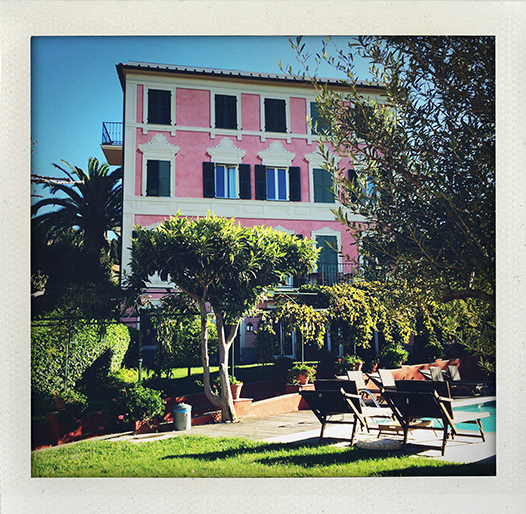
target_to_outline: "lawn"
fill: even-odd
[[[203,381],[203,367],[192,367],[190,376],[187,375],[187,368],[174,368],[169,372],[168,376],[164,373],[162,377],[156,377],[151,370],[142,370],[142,382],[144,386],[160,390],[169,396],[182,396],[186,394],[198,393],[203,391],[202,381]],[[235,377],[247,384],[274,378],[280,373],[275,364],[250,364],[248,365],[236,365],[234,371]],[[138,373],[136,369],[123,369],[116,373],[120,379],[128,383],[136,382],[138,378]],[[211,378],[213,381],[218,375],[218,366],[210,366]]]
[[[144,442],[124,441],[120,442],[98,441],[88,441],[32,452],[32,477],[376,477],[399,476],[466,476],[495,475],[495,465],[448,463],[421,457],[401,456],[394,453],[362,450],[326,444],[317,446],[293,443],[287,444],[265,443],[242,438],[213,438],[204,436],[181,435],[168,439]]]

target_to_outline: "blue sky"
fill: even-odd
[[[63,159],[86,170],[89,156],[96,157],[101,163],[106,161],[100,148],[102,121],[122,121],[122,90],[115,67],[120,62],[137,61],[261,72],[280,73],[279,63],[299,71],[299,64],[287,38],[283,36],[240,36],[110,37],[32,37],[31,44],[31,135],[33,143],[31,172],[47,176],[60,173],[51,166]],[[321,49],[322,36],[308,36],[304,40],[310,52],[315,53]],[[339,77],[334,69],[327,65],[319,70],[319,76]],[[343,49],[350,38],[338,37],[334,41]],[[358,69],[360,78],[365,78],[366,66]]]

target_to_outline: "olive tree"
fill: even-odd
[[[319,53],[310,56],[300,38],[292,42],[303,68],[300,75],[311,80],[317,92],[317,108],[326,128],[322,132],[320,151],[325,159],[325,167],[332,172],[344,191],[340,198],[341,206],[333,212],[357,239],[364,276],[403,287],[408,295],[432,294],[436,301],[450,304],[457,317],[468,308],[479,321],[479,335],[489,334],[483,354],[494,354],[494,345],[495,281],[495,38],[487,36],[473,37],[425,36],[403,37],[356,37],[347,48],[331,49],[331,40],[326,38]],[[312,56],[317,64],[324,60],[345,74],[344,92],[331,90],[310,71]],[[370,83],[383,86],[383,96],[370,96],[356,72],[355,59],[367,59],[370,64]],[[353,164],[351,171],[338,169],[333,153],[349,158]],[[480,353],[481,348],[470,347]]]
[[[239,324],[244,317],[254,312],[260,302],[265,299],[268,289],[277,286],[286,275],[305,274],[312,270],[317,260],[317,253],[313,241],[282,233],[267,227],[242,227],[233,220],[209,215],[193,220],[178,215],[164,221],[156,230],[137,227],[132,243],[131,271],[129,282],[135,291],[146,288],[148,278],[158,273],[162,280],[172,282],[178,290],[188,295],[198,305],[201,321],[201,357],[203,368],[204,392],[211,403],[222,410],[222,421],[235,421],[235,410],[229,385],[228,368],[228,353],[238,331]],[[218,339],[221,394],[217,395],[211,390],[207,321],[207,305],[211,308],[215,318]]]

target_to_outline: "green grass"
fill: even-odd
[[[144,442],[128,442],[88,441],[32,452],[32,477],[376,477],[399,476],[466,476],[495,475],[495,465],[470,464],[466,465],[445,462],[418,457],[396,455],[386,452],[358,450],[351,447],[340,447],[328,444],[316,446],[307,445],[264,443],[241,438],[214,438],[202,436],[180,435],[169,439]]]
[[[193,367],[191,376],[187,376],[187,368],[173,368],[168,376],[163,375],[161,378],[154,376],[153,372],[143,370],[143,385],[156,389],[161,390],[169,396],[181,396],[187,394],[198,393],[203,391],[203,387],[198,383],[203,381],[203,367]],[[245,383],[252,383],[270,379],[276,376],[276,367],[272,364],[251,364],[249,365],[236,365],[234,369],[234,373],[237,378]],[[210,368],[212,381],[218,374],[218,366],[211,366]],[[131,377],[128,370],[127,371],[127,377]]]

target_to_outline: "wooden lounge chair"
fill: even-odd
[[[459,435],[455,423],[477,423],[480,433],[462,433],[463,436],[478,437],[485,441],[484,431],[480,419],[491,416],[489,412],[453,412],[450,398],[440,396],[435,389],[431,392],[386,391],[384,396],[401,426],[404,434],[403,445],[407,444],[407,438],[409,430],[416,428],[431,430],[443,430],[443,435],[441,453],[444,454],[450,431],[452,436]],[[422,421],[426,419],[438,419],[441,423],[442,427],[434,427],[433,425],[421,426]]]
[[[395,390],[396,388],[394,379],[391,370],[387,369],[379,369],[377,373],[366,373],[367,375],[380,390],[381,393],[386,390],[389,389]]]
[[[361,404],[361,396],[357,393],[356,385],[353,381],[331,380],[317,380],[314,382],[315,390],[304,390],[299,392],[318,419],[322,425],[319,440],[322,441],[325,428],[328,423],[337,424],[352,424],[351,439],[352,445],[358,428],[370,430],[367,419],[378,417],[386,419],[392,419],[392,414],[391,410],[387,408],[365,407]],[[352,420],[345,419],[344,414],[352,414]],[[340,416],[340,419],[334,419],[333,416]],[[339,385],[343,386],[338,389],[335,388]]]
[[[490,382],[482,381],[462,380],[458,366],[451,365],[453,366],[448,366],[448,372],[445,374],[446,378],[449,382],[452,393],[456,396],[461,396],[462,391],[466,396],[466,393],[471,396],[489,395],[491,392]],[[494,390],[494,383],[493,388]]]
[[[372,402],[376,407],[380,407],[380,406],[373,394],[367,387],[361,371],[347,371],[347,375],[349,380],[354,381],[358,390],[358,393],[361,394],[365,406],[365,400],[364,396],[366,395],[370,398]]]
[[[433,366],[428,369],[419,369],[420,374],[427,380],[436,381],[444,381],[444,373],[441,368],[440,368],[436,366]]]
[[[444,381],[418,380],[395,380],[396,388],[397,391],[408,392],[431,392],[436,391],[440,397],[451,398],[451,391],[448,382]]]

